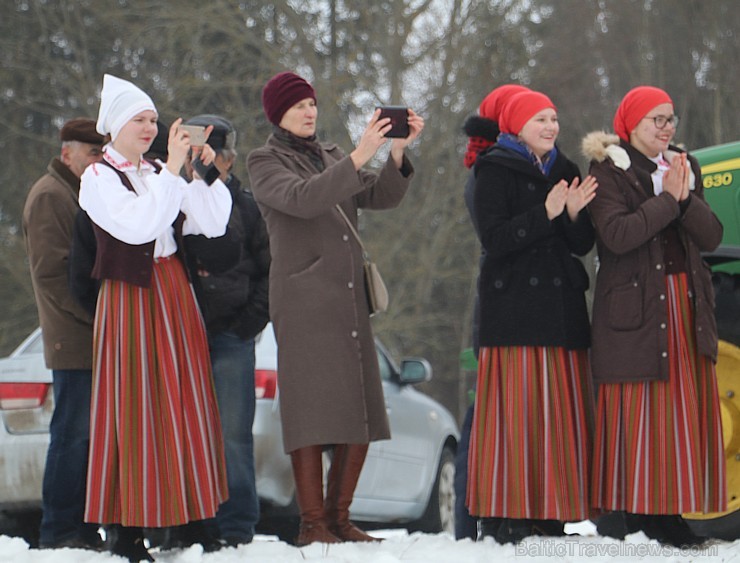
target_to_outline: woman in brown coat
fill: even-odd
[[[590,172],[599,182],[599,191],[589,207],[596,230],[600,263],[594,296],[592,342],[592,371],[599,388],[593,474],[592,505],[602,509],[627,512],[625,528],[617,536],[639,529],[661,542],[677,545],[700,543],[679,515],[684,512],[723,511],[726,501],[722,432],[714,364],[717,352],[717,332],[713,315],[714,298],[709,269],[699,253],[715,249],[722,238],[722,225],[704,200],[700,169],[695,159],[669,143],[675,134],[678,119],[669,95],[658,88],[643,86],[631,90],[622,101],[614,118],[615,135],[593,133],[583,141],[584,153],[593,160]]]
[[[387,140],[385,134],[391,127],[388,119],[379,119],[379,111],[374,114],[355,149],[347,156],[335,145],[316,141],[317,104],[313,87],[301,77],[285,71],[271,78],[262,91],[263,110],[275,128],[264,146],[251,152],[247,161],[252,190],[267,224],[272,260],[270,274],[270,312],[277,338],[281,417],[285,451],[291,455],[301,522],[297,545],[314,542],[369,541],[373,539],[348,521],[349,507],[370,441],[386,439],[390,436],[364,285],[362,251],[338,209],[339,205],[356,227],[357,208],[386,209],[398,206],[406,191],[413,171],[403,149],[421,133],[424,120],[409,109],[410,136],[393,140],[387,163],[377,175],[361,169]],[[326,500],[323,496],[321,454],[326,446],[334,446],[333,461],[328,478]]]

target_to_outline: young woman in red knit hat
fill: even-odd
[[[717,354],[717,331],[714,316],[714,298],[710,272],[699,253],[715,250],[722,237],[722,225],[704,200],[700,169],[696,160],[671,144],[678,122],[670,96],[661,89],[642,85],[626,93],[614,116],[615,135],[599,132],[588,135],[583,142],[584,154],[592,159],[591,172],[599,182],[599,192],[589,206],[596,230],[600,262],[594,298],[592,368],[595,381],[599,384],[593,472],[593,507],[627,513],[620,528],[607,532],[618,537],[640,529],[661,542],[679,546],[701,543],[679,515],[685,512],[725,511],[726,491],[720,410],[713,362]]]
[[[413,170],[404,150],[422,132],[424,120],[410,109],[408,113],[409,137],[393,139],[388,159],[378,174],[362,169],[386,142],[391,121],[375,111],[354,150],[347,156],[334,144],[319,142],[316,135],[318,108],[314,88],[298,75],[286,71],[271,78],[263,89],[262,100],[265,114],[274,127],[264,146],[251,152],[247,161],[252,190],[264,217],[268,231],[272,260],[270,274],[270,313],[278,343],[279,393],[284,447],[291,459],[301,520],[297,545],[315,542],[370,541],[374,539],[349,522],[349,507],[371,441],[388,439],[390,435],[364,283],[362,251],[347,222],[356,227],[358,208],[383,209],[398,206],[409,186]],[[325,496],[322,487],[322,449],[334,449]]]
[[[582,263],[573,255],[584,255],[593,247],[594,232],[585,208],[595,195],[596,183],[590,176],[581,183],[578,168],[554,146],[559,132],[556,108],[545,94],[529,91],[513,95],[503,108],[499,122],[501,132],[494,147],[478,156],[475,166],[474,213],[485,254],[480,274],[479,370],[470,445],[467,504],[471,513],[496,526],[481,526],[482,535],[492,535],[499,543],[516,542],[532,534],[563,535],[563,521],[588,519],[588,482],[592,396],[588,366],[589,322],[584,294],[589,280]]]

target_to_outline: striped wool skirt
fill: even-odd
[[[178,525],[215,516],[218,505],[228,497],[221,429],[213,385],[207,341],[201,316],[181,262],[175,257],[156,260],[150,289],[118,281],[104,280],[99,295],[95,323],[93,383],[91,409],[91,432],[85,521],[103,524],[119,523],[125,526],[160,527]]]
[[[571,351],[556,347],[495,347],[480,349],[477,388],[469,453],[467,505],[471,514],[480,517],[495,517],[549,519],[575,522],[589,517],[588,501],[591,439],[593,411],[593,398],[587,350]]]
[[[714,366],[710,358],[697,354],[692,306],[685,274],[667,276],[669,348],[669,380],[600,385],[598,392],[593,474],[592,504],[596,507],[645,514],[677,514],[687,512],[705,512],[725,510],[726,502],[725,465],[719,401]]]

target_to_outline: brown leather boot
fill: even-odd
[[[304,546],[314,542],[329,543],[339,543],[339,539],[329,531],[324,511],[323,498],[322,445],[300,448],[290,453],[296,489],[296,497],[300,512],[300,523],[299,534],[295,541],[296,546]]]
[[[335,446],[334,455],[329,471],[324,509],[330,531],[341,540],[353,542],[366,542],[381,541],[380,539],[371,537],[352,523],[349,519],[349,510],[357,483],[368,451],[368,444],[340,444]]]

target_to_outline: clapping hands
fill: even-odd
[[[588,205],[595,197],[598,184],[593,176],[587,176],[582,182],[576,177],[569,186],[566,180],[562,180],[555,185],[549,192],[545,202],[545,206],[548,219],[552,220],[561,214],[566,210],[571,221],[576,221],[580,211]]]

